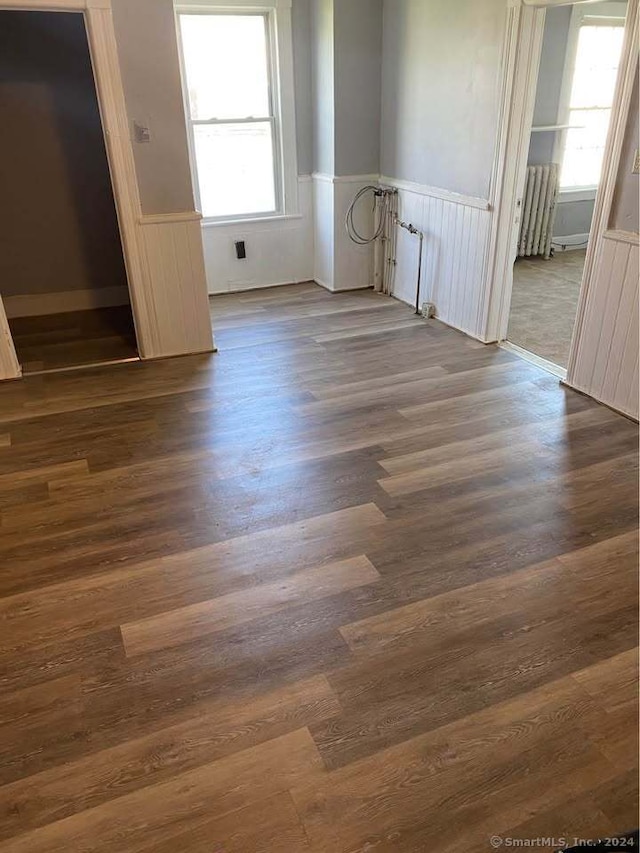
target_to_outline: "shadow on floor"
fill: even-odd
[[[25,374],[41,371],[53,370],[138,357],[135,330],[130,306],[113,307],[32,317],[15,318],[9,321],[19,362]]]

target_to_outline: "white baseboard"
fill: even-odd
[[[3,301],[8,318],[36,316],[69,312],[130,304],[128,287],[124,286],[115,287],[88,289],[50,293],[7,296],[3,297]]]
[[[555,252],[561,252],[579,249],[585,249],[589,239],[590,235],[589,233],[581,233],[577,234],[560,236],[554,236],[552,242],[552,246]]]
[[[318,277],[314,277],[313,281],[320,286],[332,293],[342,293],[355,291],[373,289],[373,284],[367,285],[356,285],[352,287],[341,287],[337,288],[329,285]]]
[[[279,281],[268,283],[244,283],[235,288],[231,286],[228,290],[209,293],[209,298],[234,294],[245,293],[252,291],[269,289],[279,287],[284,287],[312,282],[314,281],[309,278],[298,280],[293,280]]]

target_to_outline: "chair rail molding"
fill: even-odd
[[[184,213],[163,217],[164,224],[146,222],[142,212],[131,142],[110,0],[0,0],[0,10],[79,12],[84,14],[92,64],[122,242],[139,353],[143,359],[214,350],[213,339],[210,323],[206,329],[201,317],[209,314],[201,235],[199,221],[183,222]],[[5,334],[6,315],[3,308],[0,312],[0,369],[4,375],[20,376],[19,372],[10,373],[15,357],[10,335]],[[161,267],[164,262],[172,263],[173,278]],[[148,231],[163,228],[162,239]],[[186,236],[184,229],[197,229],[197,239],[195,233]]]

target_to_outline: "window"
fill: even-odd
[[[199,207],[205,219],[220,220],[269,217],[295,211],[293,179],[297,179],[292,114],[283,121],[283,106],[289,86],[283,86],[283,77],[293,72],[283,62],[279,68],[274,59],[280,55],[278,39],[291,34],[285,32],[276,17],[278,6],[245,10],[225,2],[224,12],[209,4],[177,8],[181,47],[184,85],[193,172]]]
[[[562,190],[588,188],[595,188],[599,183],[624,35],[624,17],[602,17],[590,16],[577,6],[574,12],[574,24],[578,29],[573,63],[567,62],[572,78],[565,84],[568,91],[568,105],[564,120],[569,127],[565,135],[562,156],[560,184]]]

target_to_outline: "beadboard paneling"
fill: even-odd
[[[638,400],[639,373],[638,368],[639,333],[638,328],[638,301],[639,257],[638,236],[617,232],[606,232],[601,239],[593,277],[586,298],[584,320],[576,333],[578,337],[574,344],[576,353],[575,362],[567,377],[567,384],[637,419],[639,411]]]
[[[421,302],[429,301],[435,304],[438,319],[479,339],[483,339],[481,308],[483,282],[491,213],[474,199],[474,205],[452,194],[450,199],[443,196],[442,190],[438,195],[429,195],[424,189],[420,191],[408,190],[398,183],[400,219],[411,223],[424,232],[424,238]],[[395,276],[394,297],[414,305],[416,292],[418,239],[402,230],[398,233],[397,264]]]
[[[142,217],[140,221],[140,236],[149,284],[145,289],[145,304],[143,310],[135,311],[139,343],[142,342],[143,358],[153,358],[209,351],[213,350],[213,342],[205,275],[200,218],[194,214],[190,220],[178,214],[175,219],[170,215],[163,217]]]

